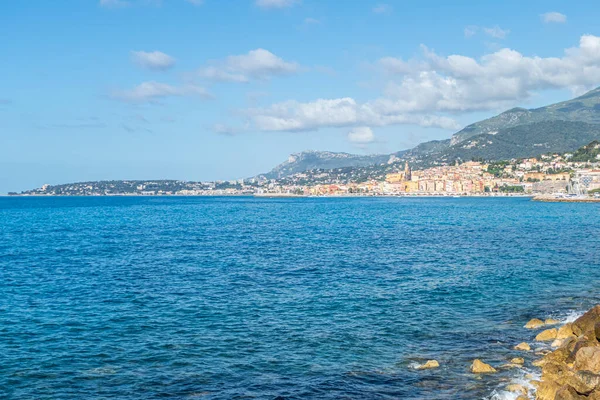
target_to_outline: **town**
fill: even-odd
[[[38,189],[23,192],[19,195],[102,196],[145,195],[217,196],[236,195],[250,195],[271,197],[288,196],[456,196],[540,195],[600,197],[600,143],[594,141],[576,152],[560,154],[548,154],[533,158],[488,162],[477,160],[462,162],[458,161],[451,165],[440,165],[421,170],[412,170],[408,162],[396,159],[387,165],[364,167],[341,168],[329,170],[313,170],[294,174],[278,179],[268,179],[263,176],[232,181],[194,182],[169,180],[147,181],[107,181],[76,183],[63,185],[45,185]]]

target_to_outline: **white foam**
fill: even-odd
[[[521,385],[527,389],[529,393],[529,398],[535,398],[531,395],[535,396],[535,387],[531,384],[531,380],[539,380],[541,377],[539,371],[533,371],[525,369],[520,369],[516,371],[516,376],[508,383],[503,383],[503,389],[499,389],[494,390],[488,400],[516,400],[521,393],[511,392],[504,389],[504,388],[510,384],[516,384]],[[527,379],[525,375],[531,375],[531,379]]]
[[[574,311],[570,311],[567,315],[562,318],[561,317],[561,322],[564,324],[573,322],[584,314],[584,312]]]
[[[408,368],[413,369],[417,369],[422,365],[419,363],[415,362],[411,362],[410,364],[409,362]]]

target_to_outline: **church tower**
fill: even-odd
[[[409,162],[405,162],[404,177],[405,181],[411,181],[411,169],[408,163]]]

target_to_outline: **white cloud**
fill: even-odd
[[[265,9],[275,9],[288,8],[300,3],[302,0],[256,0],[255,4],[259,7]]]
[[[375,136],[371,128],[367,127],[357,127],[348,132],[347,137],[350,142],[361,145],[369,144],[375,142]]]
[[[304,23],[306,25],[317,25],[321,24],[321,21],[317,19],[309,17],[307,18],[305,18]]]
[[[540,15],[544,23],[565,23],[567,19],[567,16],[558,12],[548,12]]]
[[[387,14],[391,13],[392,9],[392,8],[390,5],[386,4],[379,4],[372,9],[373,13],[378,14]]]
[[[585,35],[580,38],[579,46],[565,50],[563,57],[527,57],[516,51],[505,48],[477,59],[460,55],[440,56],[423,46],[423,59],[408,61],[387,58],[380,60],[380,66],[393,77],[386,87],[384,103],[404,112],[460,112],[480,110],[492,110],[513,105],[530,97],[535,91],[549,89],[569,89],[577,94],[600,84],[600,37]],[[400,79],[393,79],[394,75]]]
[[[150,102],[154,102],[164,98],[176,96],[196,96],[204,98],[211,98],[212,96],[203,88],[198,86],[192,85],[174,86],[153,81],[148,81],[140,84],[129,90],[119,90],[111,92],[111,97],[120,100],[128,102],[137,102],[141,103]]]
[[[198,70],[199,77],[215,81],[240,82],[247,82],[253,79],[267,80],[275,76],[280,76],[294,74],[299,70],[298,64],[293,62],[288,62],[268,51],[264,49],[257,49],[243,55],[230,56],[223,60],[218,61],[214,61],[209,65]]]
[[[297,131],[314,130],[324,127],[342,127],[368,125],[373,126],[380,126],[400,124],[415,124],[428,127],[439,127],[447,129],[455,129],[459,126],[453,119],[441,116],[427,116],[415,114],[402,114],[380,101],[371,102],[360,104],[351,98],[339,98],[337,99],[319,99],[312,102],[302,103],[295,101],[290,101],[274,104],[267,108],[251,109],[247,111],[255,127],[263,131]]]
[[[475,111],[498,111],[521,103],[540,91],[550,89],[568,89],[577,94],[595,87],[600,83],[600,37],[586,34],[580,38],[579,46],[566,49],[562,57],[550,57],[526,56],[514,50],[506,48],[484,55],[477,59],[461,55],[442,56],[422,45],[422,57],[408,61],[387,57],[379,60],[378,66],[387,73],[388,81],[380,97],[370,101],[360,102],[348,97],[300,102],[293,100],[277,103],[267,107],[246,109],[246,114],[253,129],[264,131],[300,131],[331,127],[371,127],[407,124],[456,130],[460,125],[450,116]]]
[[[121,0],[100,0],[99,3],[100,6],[106,8],[118,8],[125,7],[130,5],[129,1]]]
[[[131,55],[133,62],[142,67],[147,69],[164,71],[174,66],[175,62],[174,58],[166,54],[159,51],[148,52],[142,51],[132,51]]]
[[[475,35],[477,32],[479,28],[476,26],[468,26],[464,28],[464,36],[468,38],[469,38]]]
[[[494,26],[494,27],[487,28],[483,28],[484,33],[494,38],[500,39],[504,39],[510,32],[510,30],[506,30],[502,29],[498,26]]]

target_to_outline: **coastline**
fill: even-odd
[[[471,370],[472,374],[492,374],[504,369],[515,369],[516,373],[513,380],[502,383],[500,387],[491,394],[490,399],[495,400],[511,399],[518,400],[534,399],[539,400],[600,400],[600,305],[596,305],[579,317],[560,321],[550,318],[544,320],[536,318],[531,320],[522,328],[531,331],[530,340],[513,345],[515,357],[503,365],[494,367],[475,359]]]

